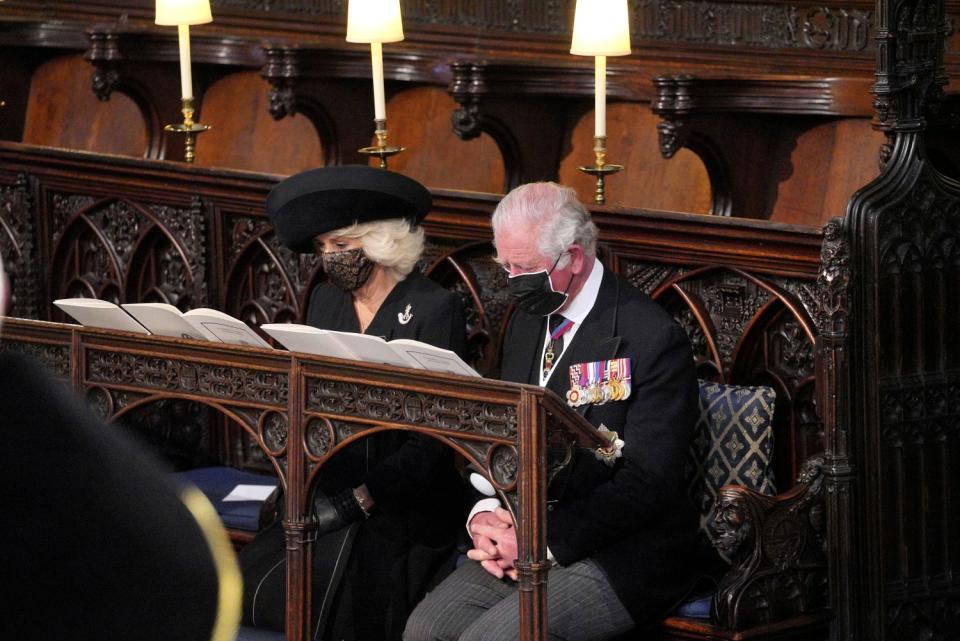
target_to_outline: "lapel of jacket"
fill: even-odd
[[[538,317],[527,314],[519,310],[515,310],[511,321],[514,325],[511,332],[514,339],[509,347],[509,352],[504,353],[500,379],[514,382],[523,383],[539,384],[539,364],[540,352],[546,327],[546,317]]]
[[[615,274],[605,268],[595,304],[576,333],[571,343],[563,352],[555,367],[557,368],[546,385],[562,399],[566,399],[566,393],[569,388],[569,366],[577,363],[607,360],[615,357],[620,344],[620,338],[616,334],[616,326],[620,284]],[[584,405],[575,409],[584,416],[592,405]]]

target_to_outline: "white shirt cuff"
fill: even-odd
[[[478,513],[485,512],[493,512],[496,508],[501,506],[499,499],[493,498],[480,499],[475,505],[474,505],[469,514],[466,523],[468,535],[472,541],[472,534],[469,529],[470,522]]]

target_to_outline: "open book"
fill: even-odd
[[[207,308],[200,308],[184,312],[171,305],[162,303],[143,303],[118,305],[105,301],[87,298],[57,299],[54,304],[83,325],[148,334],[270,348],[272,347],[243,322],[225,313]]]
[[[458,356],[455,352],[410,339],[396,339],[388,342],[377,336],[320,329],[304,324],[262,324],[262,329],[291,351],[355,360],[478,377],[478,373]]]
[[[82,325],[149,335],[151,332],[133,318],[116,304],[106,301],[90,298],[72,298],[55,300],[55,305]]]
[[[184,312],[172,305],[161,303],[130,303],[121,307],[154,334],[203,340],[217,341],[232,344],[271,348],[258,334],[242,321],[220,311],[208,308],[199,308]]]

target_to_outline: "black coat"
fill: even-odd
[[[371,518],[318,539],[314,546],[314,617],[323,616],[317,638],[378,640],[399,640],[409,613],[431,585],[453,566],[455,542],[461,534],[464,516],[463,482],[453,466],[453,451],[431,437],[388,430],[360,440],[333,456],[320,470],[316,489],[329,495],[365,483],[377,504]],[[393,287],[365,332],[389,340],[401,338],[417,340],[464,354],[466,324],[461,301],[456,295],[416,272]],[[256,626],[283,629],[285,617],[285,582],[282,573],[274,569],[284,556],[283,532],[276,523],[240,552],[247,590],[259,584],[263,575],[268,577],[257,598]],[[328,330],[359,332],[359,325],[350,294],[324,282],[312,290],[306,319],[308,324]],[[253,624],[250,592],[245,597],[245,623]]]
[[[441,531],[445,539],[449,532],[450,510],[441,508],[449,503],[451,485],[459,487],[452,465],[452,450],[431,437],[394,432],[385,432],[361,441],[331,459],[321,474],[320,487],[328,493],[365,483],[377,504],[377,511],[405,513],[410,527],[420,530],[419,535],[429,540]],[[388,340],[407,338],[452,350],[463,355],[466,329],[462,304],[456,294],[441,287],[418,272],[413,272],[392,289],[364,333]],[[310,295],[310,305],[307,311],[307,324],[324,329],[347,332],[360,332],[351,294],[328,283],[320,283]],[[402,322],[408,312],[409,320]]]
[[[597,561],[639,627],[664,615],[688,591],[697,570],[689,560],[695,556],[697,523],[694,507],[686,496],[683,479],[684,464],[698,410],[695,369],[688,338],[662,307],[614,273],[605,270],[596,303],[557,362],[548,387],[564,399],[569,386],[568,369],[571,364],[625,357],[631,358],[632,394],[627,400],[577,408],[594,425],[616,431],[625,442],[622,456],[613,468],[597,460],[591,451],[578,450],[570,464],[552,481],[548,494],[548,546],[561,566],[589,557]],[[505,332],[502,371],[504,380],[537,384],[540,352],[547,320],[517,310]]]
[[[381,336],[386,340],[401,339],[414,339],[463,354],[465,347],[465,323],[462,303],[456,294],[443,288],[418,272],[412,272],[390,292],[366,330],[366,334]],[[305,324],[320,328],[338,331],[360,332],[359,323],[353,307],[352,295],[325,281],[311,291]],[[410,320],[403,324],[398,316],[404,314],[410,305]]]
[[[218,574],[207,539],[180,497],[180,491],[156,461],[115,425],[107,425],[69,391],[66,383],[54,380],[24,355],[0,352],[0,418],[4,439],[0,480],[3,527],[0,531],[0,571],[6,588],[0,620],[0,639],[117,639],[205,641],[211,638],[218,609]]]

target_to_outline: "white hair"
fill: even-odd
[[[569,260],[569,255],[564,253],[568,247],[574,244],[579,245],[586,256],[596,256],[597,228],[586,208],[579,202],[573,189],[550,182],[538,182],[523,185],[514,189],[501,200],[491,217],[495,237],[498,229],[506,227],[534,227],[539,231],[538,248],[543,256],[552,259],[562,255],[556,267],[564,268]]]
[[[398,218],[356,224],[331,232],[330,236],[354,239],[358,240],[365,254],[399,280],[403,280],[414,268],[422,255],[424,247],[424,232],[421,227],[412,225],[408,219]]]

